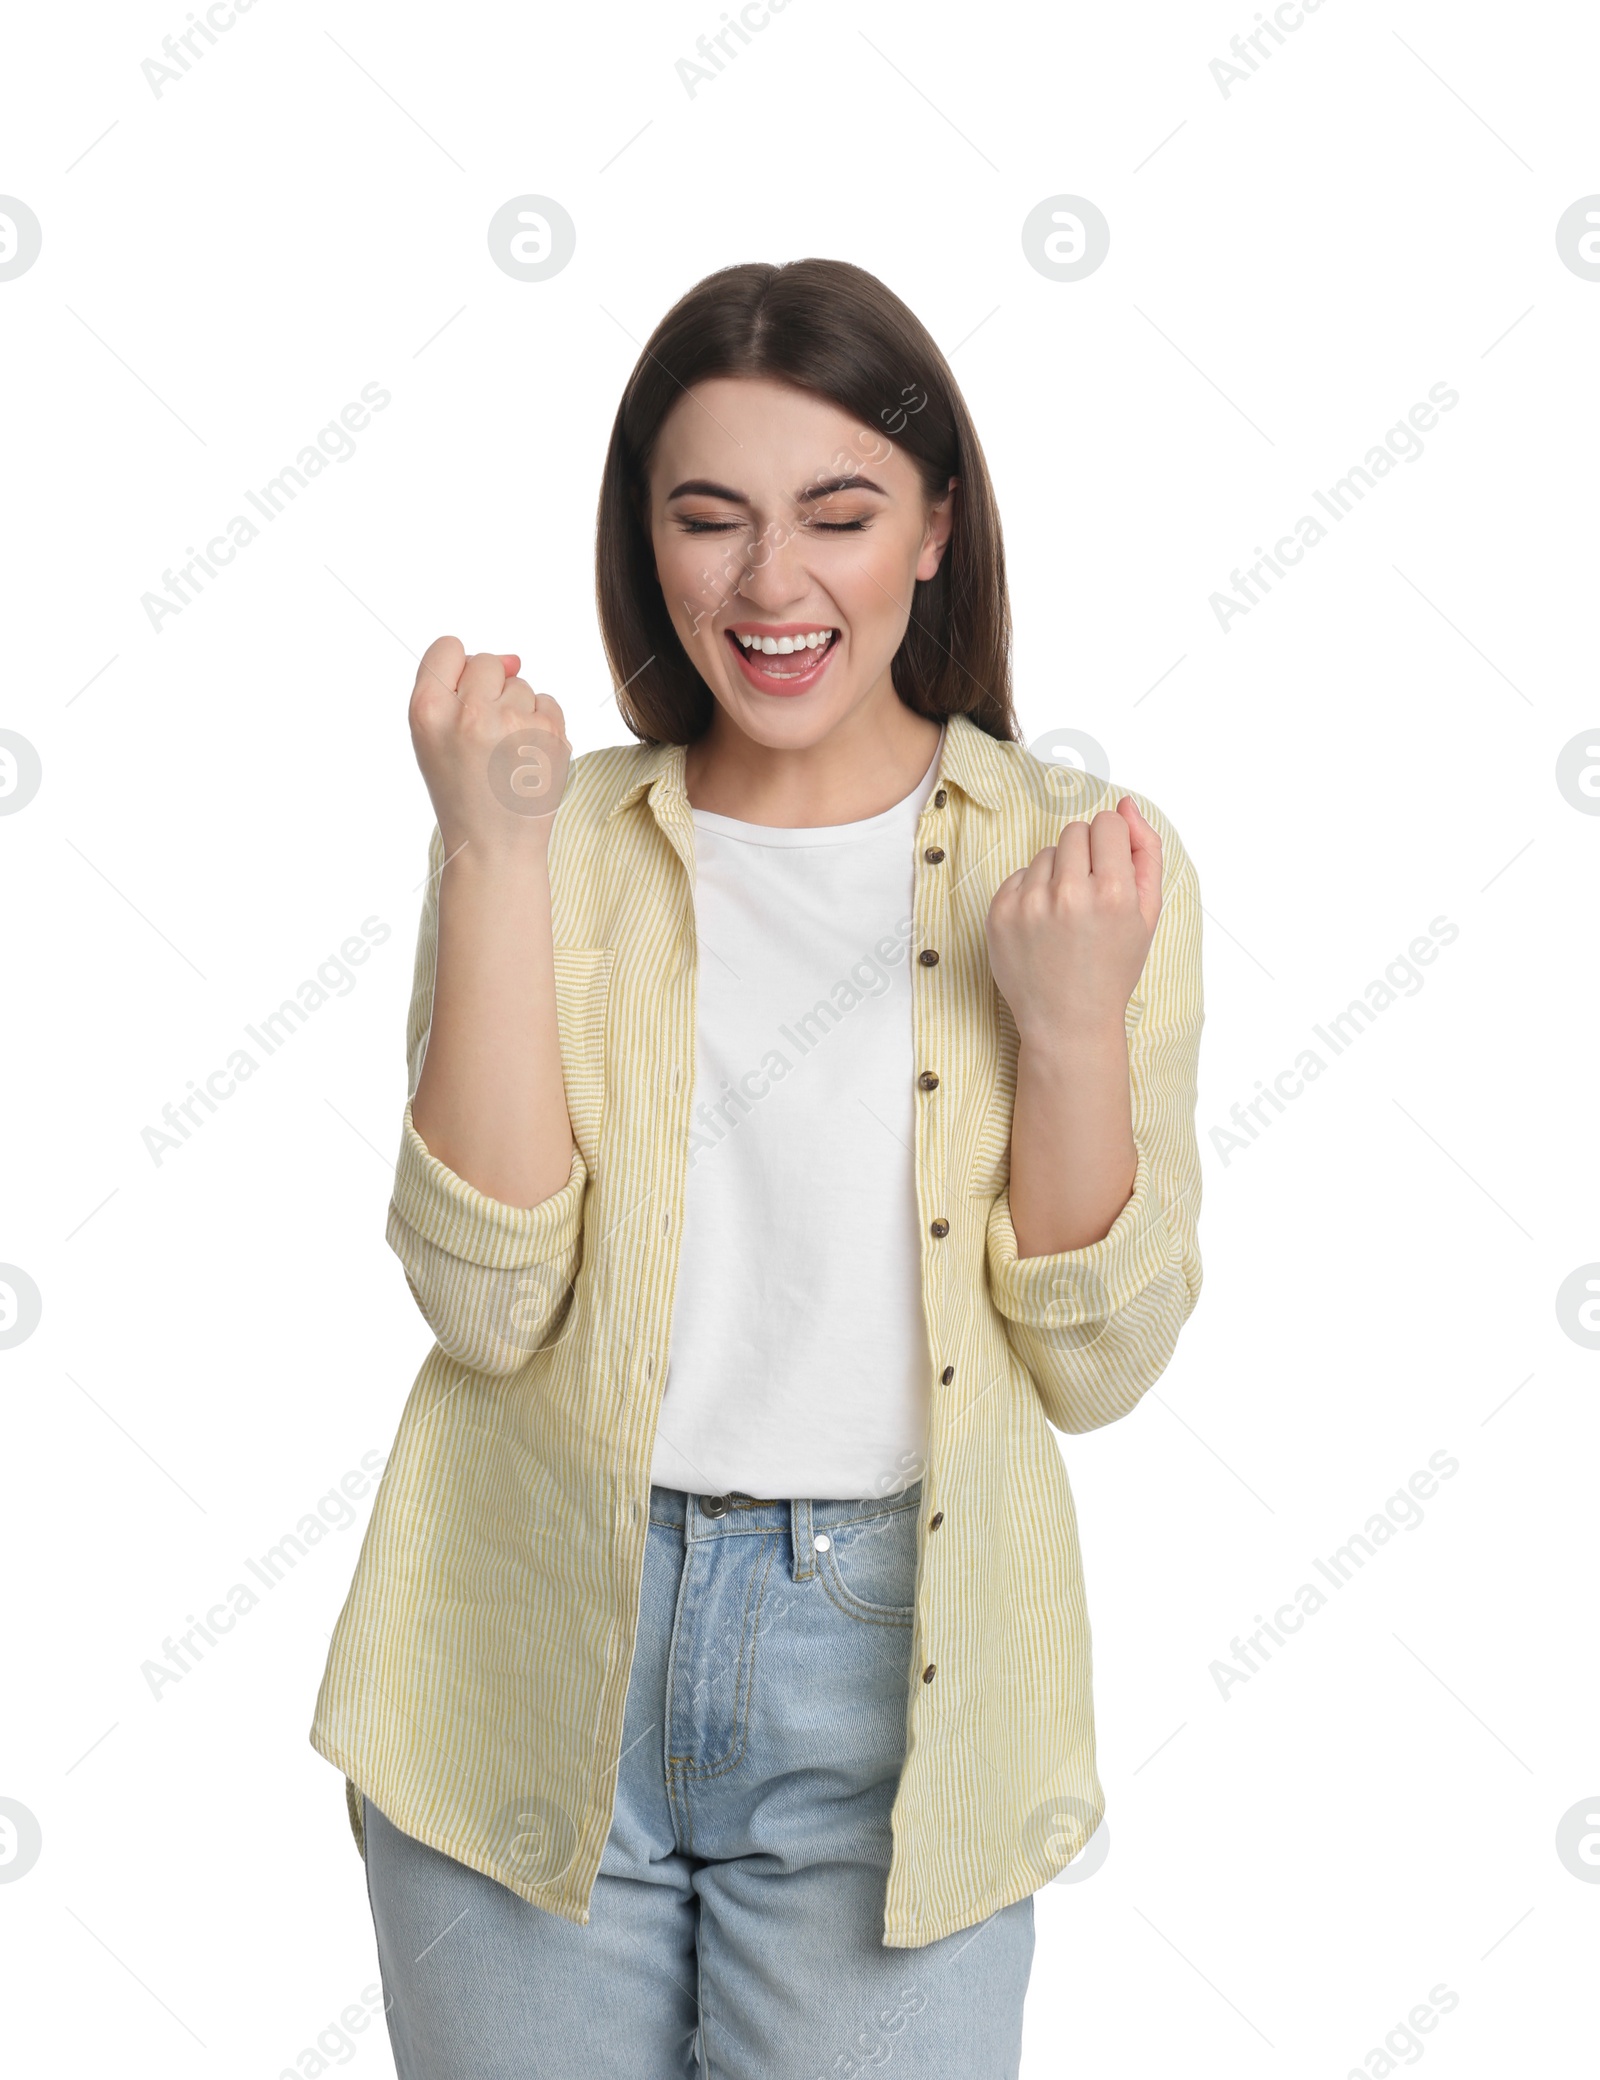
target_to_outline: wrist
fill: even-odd
[[[439,903],[453,912],[494,912],[531,906],[543,913],[551,903],[551,885],[546,848],[528,846],[514,853],[506,849],[493,849],[471,840],[452,853],[447,846],[444,866],[438,881]]]
[[[554,812],[540,817],[516,818],[514,829],[486,832],[479,830],[468,832],[440,830],[445,870],[457,876],[507,878],[547,869]]]
[[[1115,1017],[1079,1018],[1018,1026],[1019,1050],[1036,1059],[1078,1061],[1125,1055],[1127,1034],[1124,1014]]]

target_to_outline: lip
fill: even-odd
[[[808,691],[818,683],[828,668],[842,638],[838,636],[819,654],[814,665],[782,680],[775,680],[752,664],[744,647],[738,641],[736,628],[724,630],[724,637],[744,678],[756,690],[770,697],[789,697]],[[809,633],[819,625],[814,623],[786,625],[761,625],[759,633],[774,637]],[[756,633],[755,624],[745,625],[745,633]],[[793,652],[784,662],[793,664]]]

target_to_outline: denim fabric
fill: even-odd
[[[614,1817],[584,1927],[554,1915],[394,1828],[368,1799],[364,1805],[368,1886],[399,2080],[847,2080],[890,2065],[897,2080],[1015,2080],[1034,1937],[1032,1897],[919,1949],[882,1944],[891,1812],[904,1751],[921,1483],[893,1496],[857,1501],[757,1500],[732,1494],[718,1516],[698,1497],[654,1486]]]

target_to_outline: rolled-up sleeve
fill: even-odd
[[[1130,1009],[1128,1048],[1136,1169],[1131,1195],[1103,1238],[1077,1250],[1019,1258],[1007,1185],[992,1204],[985,1236],[989,1287],[1012,1349],[1031,1375],[1050,1423],[1062,1431],[1081,1433],[1125,1416],[1164,1370],[1200,1293],[1202,1274],[1197,1235],[1201,1180],[1195,1125],[1199,1040],[1203,1021],[1200,894],[1193,865],[1181,853]]]
[[[408,1027],[408,1093],[386,1237],[404,1267],[410,1290],[443,1351],[474,1370],[503,1374],[514,1371],[557,1330],[568,1305],[581,1258],[584,1196],[589,1173],[581,1153],[575,1146],[567,1182],[532,1208],[515,1207],[482,1194],[431,1153],[412,1122],[412,1105],[423,1062],[431,1018],[437,953],[438,887],[443,848],[436,828],[430,846],[430,871],[419,932]]]

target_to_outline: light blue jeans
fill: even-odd
[[[367,1880],[399,2080],[847,2080],[888,2067],[896,2080],[1015,2080],[1034,1939],[1031,1896],[958,1933],[913,1950],[881,1943],[892,1804],[903,1759],[920,1484],[888,1497],[851,1502],[702,1497],[654,1486],[615,1811],[585,1927],[549,1913],[396,1829],[368,1799],[365,1806]]]

